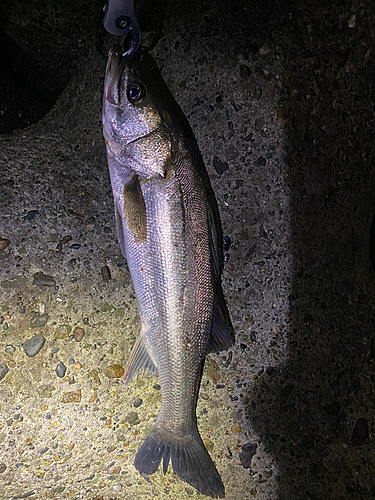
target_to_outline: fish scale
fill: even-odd
[[[121,60],[119,47],[114,47],[110,53],[106,73],[103,107],[103,130],[106,142],[108,163],[114,200],[118,238],[122,252],[127,261],[137,299],[141,323],[141,329],[125,370],[125,384],[129,383],[140,370],[151,370],[159,375],[162,399],[160,413],[149,435],[136,454],[135,467],[142,473],[153,474],[163,460],[163,473],[171,461],[174,472],[202,493],[214,497],[223,497],[225,490],[221,478],[206,449],[198,432],[195,412],[200,379],[204,358],[207,353],[227,349],[233,342],[226,327],[216,294],[220,284],[218,272],[219,264],[213,209],[199,168],[202,164],[192,133],[183,124],[181,112],[165,86],[154,62],[149,54],[137,53]]]

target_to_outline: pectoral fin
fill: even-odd
[[[137,175],[134,175],[128,183],[124,186],[123,197],[123,210],[126,223],[134,238],[137,243],[142,243],[146,242],[147,234],[147,229],[146,208],[141,189]]]

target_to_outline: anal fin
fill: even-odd
[[[129,383],[138,372],[143,370],[152,372],[156,374],[158,373],[156,365],[152,359],[143,341],[143,339],[140,335],[137,340],[133,347],[127,364],[125,368],[124,382],[127,386]]]

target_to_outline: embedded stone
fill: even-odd
[[[25,352],[28,357],[35,357],[40,351],[43,347],[45,343],[45,338],[41,335],[35,335],[23,343],[23,348]]]

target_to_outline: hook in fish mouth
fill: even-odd
[[[128,50],[123,52],[123,56],[131,54],[136,51],[140,44],[140,31],[137,18],[135,14],[133,0],[108,0],[103,20],[103,27],[110,34],[118,36],[125,35],[130,33],[131,37],[131,44]]]

